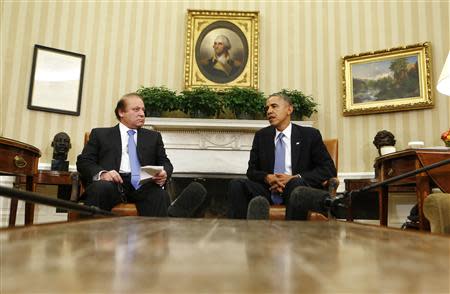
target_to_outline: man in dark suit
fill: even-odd
[[[166,154],[163,142],[160,133],[142,128],[145,121],[145,109],[142,97],[134,92],[123,96],[117,104],[115,111],[119,124],[109,128],[96,128],[91,131],[89,139],[82,152],[77,159],[77,168],[81,175],[83,181],[87,186],[84,201],[86,205],[93,205],[105,210],[110,210],[117,204],[125,201],[135,203],[140,216],[168,216],[168,208],[170,204],[169,194],[162,188],[172,173],[173,167]],[[164,166],[163,170],[156,174],[150,182],[139,185],[140,167],[147,165]],[[199,203],[193,203],[193,209],[199,206]]]
[[[294,187],[303,186],[321,189],[321,184],[328,179],[336,176],[336,168],[323,142],[320,132],[316,129],[309,127],[302,127],[291,123],[291,115],[293,111],[292,100],[281,92],[269,96],[266,102],[266,114],[271,126],[259,130],[255,134],[248,164],[247,179],[231,180],[228,192],[230,204],[228,217],[242,219],[247,217],[247,211],[250,200],[257,196],[263,196],[270,204],[285,204],[287,208],[286,219],[299,219],[294,215],[298,208],[292,209],[289,197]]]

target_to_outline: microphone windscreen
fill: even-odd
[[[207,192],[203,185],[197,182],[193,182],[188,185],[172,203],[168,209],[168,215],[172,217],[192,217],[197,209],[198,209],[206,198]]]
[[[249,203],[247,213],[247,219],[250,220],[268,220],[269,218],[270,205],[267,199],[261,196],[257,196],[252,199]]]
[[[324,205],[325,200],[329,195],[327,191],[322,190],[303,186],[299,186],[294,189],[290,195],[289,200],[288,219],[301,220],[306,220],[308,215],[308,211],[310,211],[322,213],[326,212],[325,203]]]

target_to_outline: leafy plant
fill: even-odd
[[[313,100],[312,96],[305,95],[303,92],[296,90],[282,89],[281,93],[285,94],[292,99],[294,110],[292,116],[292,120],[300,120],[304,117],[310,117],[312,114],[317,112],[317,103]]]
[[[222,97],[224,106],[233,112],[237,118],[249,118],[253,118],[260,114],[264,112],[265,103],[264,94],[252,88],[245,88],[233,87],[224,91]]]
[[[209,117],[218,115],[219,113],[223,111],[223,107],[222,102],[217,93],[213,90],[207,87],[200,87],[190,90],[182,91],[182,96],[180,96],[180,109],[184,112],[192,117]]]
[[[143,97],[144,103],[146,110],[146,116],[161,116],[161,113],[165,111],[171,111],[179,109],[179,99],[175,91],[173,91],[164,86],[158,87],[142,87],[136,91]]]

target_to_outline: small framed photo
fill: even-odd
[[[235,86],[258,88],[258,61],[259,31],[258,24],[259,12],[216,11],[202,10],[188,10],[185,57],[185,88],[190,89],[194,87],[208,86],[217,89],[223,89]]]
[[[430,43],[426,42],[407,46],[346,56],[342,59],[343,77],[343,112],[344,116],[408,110],[430,108],[434,106],[432,91],[431,70],[431,54]]]
[[[28,109],[44,111],[78,116],[80,113],[83,79],[85,59],[85,55],[39,45],[35,45],[34,50],[28,104]]]

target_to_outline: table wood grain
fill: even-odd
[[[450,238],[421,232],[408,232],[381,227],[342,222],[254,221],[218,219],[183,219],[131,217],[103,219],[53,225],[39,225],[25,228],[5,229],[0,231],[1,249],[1,293],[186,293],[415,293],[450,293]]]

